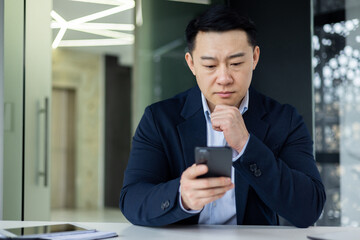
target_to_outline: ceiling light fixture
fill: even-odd
[[[122,24],[102,23],[91,23],[73,24],[69,24],[68,22],[68,29],[78,30],[79,29],[99,29],[116,30],[129,31],[133,31],[135,28],[136,27],[132,24]],[[61,24],[55,21],[54,20],[51,24],[51,28],[55,29],[57,28],[61,28]]]
[[[134,35],[115,31],[115,30],[128,31],[133,31],[135,27],[133,24],[123,24],[101,23],[88,23],[91,21],[106,17],[115,14],[131,9],[135,7],[135,2],[132,0],[71,0],[74,1],[92,3],[115,5],[119,5],[119,6],[78,18],[72,20],[68,22],[57,13],[54,11],[51,12],[51,16],[54,20],[51,24],[51,28],[55,29],[60,27],[60,29],[52,45],[53,49],[59,46],[65,46],[69,47],[73,42],[76,46],[92,46],[88,44],[94,43],[94,46],[101,46],[101,42],[104,42],[103,46],[116,45],[133,44],[134,40]],[[99,35],[105,37],[110,37],[110,39],[101,39],[79,40],[62,40],[65,34],[67,29]],[[78,44],[83,43],[83,45]]]
[[[124,40],[125,39],[88,39],[86,40],[64,40],[60,42],[59,47],[80,47],[99,46],[104,46],[123,45],[127,45],[132,44],[132,42]]]
[[[189,3],[200,4],[207,4],[207,5],[211,4],[211,1],[209,0],[170,0],[168,1],[181,2]]]
[[[84,32],[96,35],[105,36],[103,37],[108,37],[116,39],[125,39],[133,41],[134,39],[134,35],[132,34],[123,33],[121,32],[111,31],[103,29],[96,29],[92,30],[88,29],[78,29],[78,31]]]
[[[51,16],[59,23],[60,29],[54,41],[53,40],[52,48],[57,48],[67,29],[67,24],[65,20],[58,14],[54,11],[51,11]]]
[[[92,3],[97,4],[114,5],[127,4],[131,2],[134,2],[134,0],[71,0],[74,1],[79,2]]]
[[[95,20],[109,16],[114,14],[119,13],[123,11],[128,10],[132,8],[134,8],[135,5],[133,1],[131,4],[126,4],[106,10],[92,14],[79,18],[69,21],[70,24],[79,24]]]

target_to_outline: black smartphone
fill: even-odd
[[[195,160],[196,164],[206,164],[208,167],[208,172],[200,177],[204,178],[207,177],[221,177],[219,176],[231,177],[232,157],[232,149],[229,147],[195,147]]]

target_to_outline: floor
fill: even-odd
[[[52,210],[51,213],[51,221],[56,221],[79,222],[128,222],[121,212],[120,209],[116,208],[103,208],[105,209],[93,210],[86,210],[70,209],[66,209]]]

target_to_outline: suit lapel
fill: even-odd
[[[249,91],[249,107],[247,112],[245,112],[243,116],[245,124],[249,133],[254,135],[262,141],[264,141],[269,125],[264,121],[262,119],[266,113],[266,111],[263,104],[261,95],[257,93],[254,89],[250,88]],[[247,182],[240,174],[235,171],[235,194],[236,198],[237,220],[237,224],[243,224],[247,201],[249,188],[249,184]]]
[[[194,155],[194,150],[196,146],[206,146],[206,123],[202,106],[201,99],[201,94],[199,89],[200,88],[196,87],[190,90],[181,113],[181,115],[185,120],[177,126],[178,134],[179,134],[182,147],[183,156],[186,164],[186,168],[190,166],[195,162]]]
[[[262,120],[264,116],[265,116],[267,112],[263,104],[263,99],[260,94],[255,91],[254,89],[250,88],[249,91],[249,109],[244,115],[244,121],[246,126],[249,133],[254,134],[259,140],[264,141],[269,125],[268,123]]]

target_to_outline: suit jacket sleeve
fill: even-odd
[[[319,217],[323,208],[325,200],[325,192],[313,155],[312,141],[301,116],[300,116],[293,107],[285,106],[285,110],[269,116],[267,120],[273,123],[269,128],[264,141],[259,139],[256,135],[250,132],[250,138],[246,149],[244,153],[234,164],[237,173],[243,177],[255,191],[261,200],[271,209],[297,227],[306,227],[312,225]]]
[[[132,223],[137,225],[156,226],[171,224],[192,216],[194,215],[182,210],[179,204],[179,195],[180,174],[184,169],[178,166],[172,166],[168,159],[161,137],[159,135],[159,130],[157,124],[154,119],[151,107],[147,107],[134,136],[128,164],[125,174],[123,187],[120,196],[120,208],[127,219]],[[174,171],[179,172],[174,174]]]

